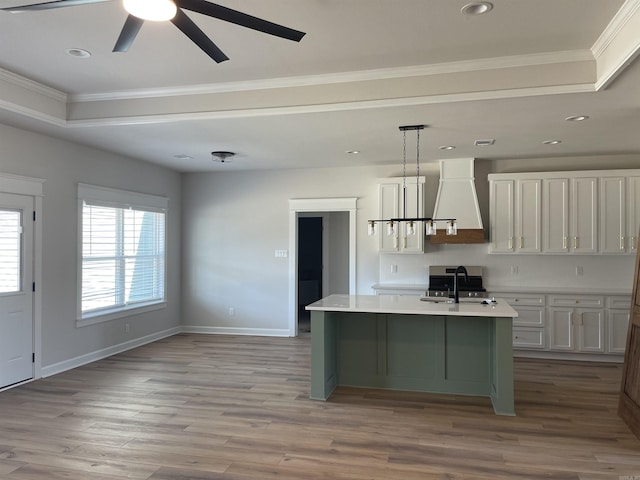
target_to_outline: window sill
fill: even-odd
[[[99,313],[76,320],[76,327],[83,327],[106,322],[120,318],[128,317],[141,314],[166,308],[167,302],[162,302],[139,306],[135,306],[112,312],[104,313]]]

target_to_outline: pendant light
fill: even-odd
[[[428,217],[407,217],[407,194],[406,183],[407,179],[406,170],[406,162],[407,158],[406,149],[406,141],[407,131],[416,131],[416,186],[418,185],[420,173],[420,131],[427,127],[424,125],[412,125],[410,126],[400,126],[399,130],[403,132],[403,166],[402,189],[403,217],[386,219],[368,220],[368,235],[372,236],[377,234],[377,224],[382,223],[386,225],[386,234],[390,236],[397,236],[399,231],[403,231],[406,236],[416,235],[419,229],[419,222],[424,222],[425,226],[425,234],[428,236],[435,235],[437,231],[437,222],[446,222],[446,235],[457,235],[457,226],[456,219],[452,218],[443,218],[439,219]],[[420,209],[420,198],[419,189],[416,187],[416,215],[419,215]]]

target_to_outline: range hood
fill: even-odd
[[[452,159],[440,160],[440,181],[434,209],[433,218],[457,218],[458,235],[448,235],[440,228],[436,235],[430,236],[430,242],[435,244],[450,243],[485,243],[485,237],[475,185],[474,158]]]

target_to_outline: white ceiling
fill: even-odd
[[[475,18],[461,15],[465,0],[221,0],[217,3],[308,33],[299,44],[188,12],[196,24],[231,58],[217,65],[171,23],[146,22],[128,53],[111,53],[127,14],[118,0],[108,2],[33,12],[0,12],[0,121],[187,172],[397,163],[402,158],[400,125],[425,124],[421,153],[424,161],[456,157],[499,158],[528,158],[640,152],[640,63],[633,60],[640,48],[640,0],[493,0],[493,11]],[[233,162],[223,165],[210,161],[213,149],[238,152]],[[67,48],[83,48],[93,53],[87,60],[64,54]],[[474,147],[474,139],[495,138],[495,146]],[[588,115],[590,119],[581,123],[564,121],[569,115]],[[24,0],[3,0],[2,7],[31,3]],[[542,145],[543,140],[561,139],[559,145]],[[456,145],[456,150],[440,151],[442,145]],[[357,148],[359,156],[344,153]],[[181,153],[193,159],[177,159]]]

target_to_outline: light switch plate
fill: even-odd
[[[275,257],[278,258],[287,258],[288,256],[288,250],[284,249],[285,250],[275,250]]]

